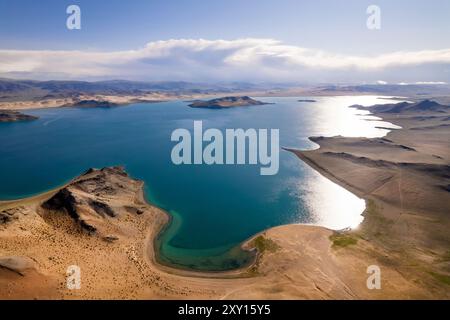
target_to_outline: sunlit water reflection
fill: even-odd
[[[311,126],[313,132],[312,136],[330,136],[363,137],[371,138],[384,136],[392,129],[401,128],[393,124],[383,121],[378,117],[371,115],[370,111],[348,107],[356,104],[367,106],[388,103],[397,103],[398,101],[386,99],[381,100],[376,96],[350,97],[336,97],[316,98],[317,102],[310,105],[314,110],[311,118],[307,119]],[[302,181],[298,185],[299,194],[303,196],[307,208],[310,213],[307,223],[322,226],[336,230],[347,228],[356,228],[363,220],[362,214],[365,208],[365,201],[314,171],[308,171]],[[312,142],[310,148],[314,149],[319,147]]]

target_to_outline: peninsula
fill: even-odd
[[[17,111],[11,110],[0,110],[0,122],[11,122],[24,121],[28,121],[38,119],[38,117],[33,116],[25,114],[22,113]]]

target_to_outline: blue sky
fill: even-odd
[[[92,52],[111,52],[142,49],[150,42],[173,39],[235,40],[248,38],[261,39],[272,39],[289,46],[321,50],[336,55],[367,57],[402,51],[442,50],[450,48],[450,0],[423,1],[389,0],[327,0],[209,0],[134,0],[130,1],[110,0],[45,0],[41,1],[21,0],[0,0],[0,50],[76,50]],[[82,30],[68,30],[65,25],[67,16],[65,10],[70,3],[80,5],[82,16]],[[366,26],[366,7],[372,3],[381,7],[381,30],[369,30]],[[6,72],[0,68],[0,74],[11,73],[11,68],[5,68]],[[428,71],[424,78],[430,79],[432,72]],[[209,60],[208,53],[203,53],[202,58]],[[172,60],[163,59],[166,67]],[[444,60],[444,71],[449,65]],[[23,66],[21,73],[28,69]],[[438,77],[441,81],[445,74]],[[47,70],[49,77],[52,70]],[[443,63],[441,58],[437,63]]]

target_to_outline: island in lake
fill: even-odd
[[[9,122],[26,121],[35,120],[39,118],[31,115],[24,114],[20,112],[12,110],[0,110],[0,122]]]
[[[67,106],[73,107],[88,108],[94,108],[98,107],[102,108],[106,108],[119,106],[119,104],[110,101],[104,100],[100,100],[90,99],[88,100],[84,100],[76,101],[73,103],[66,105]]]
[[[205,101],[199,100],[194,101],[193,103],[189,104],[190,107],[195,108],[204,108],[217,109],[235,107],[247,106],[262,105],[270,104],[265,102],[264,102],[253,99],[247,96],[230,96],[228,97],[223,97]]]
[[[317,102],[317,100],[311,99],[301,99],[297,101],[300,102],[309,102],[314,103],[312,102]]]

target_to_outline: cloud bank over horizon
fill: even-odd
[[[378,81],[389,82],[447,82],[450,78],[450,49],[394,52],[370,56],[347,55],[285,44],[277,40],[251,38],[231,40],[176,39],[148,43],[143,49],[105,52],[101,51],[18,50],[0,50],[0,77],[21,78],[41,80],[98,80],[117,79],[159,81],[157,80],[208,81],[308,82],[314,83],[325,82],[374,82]]]

